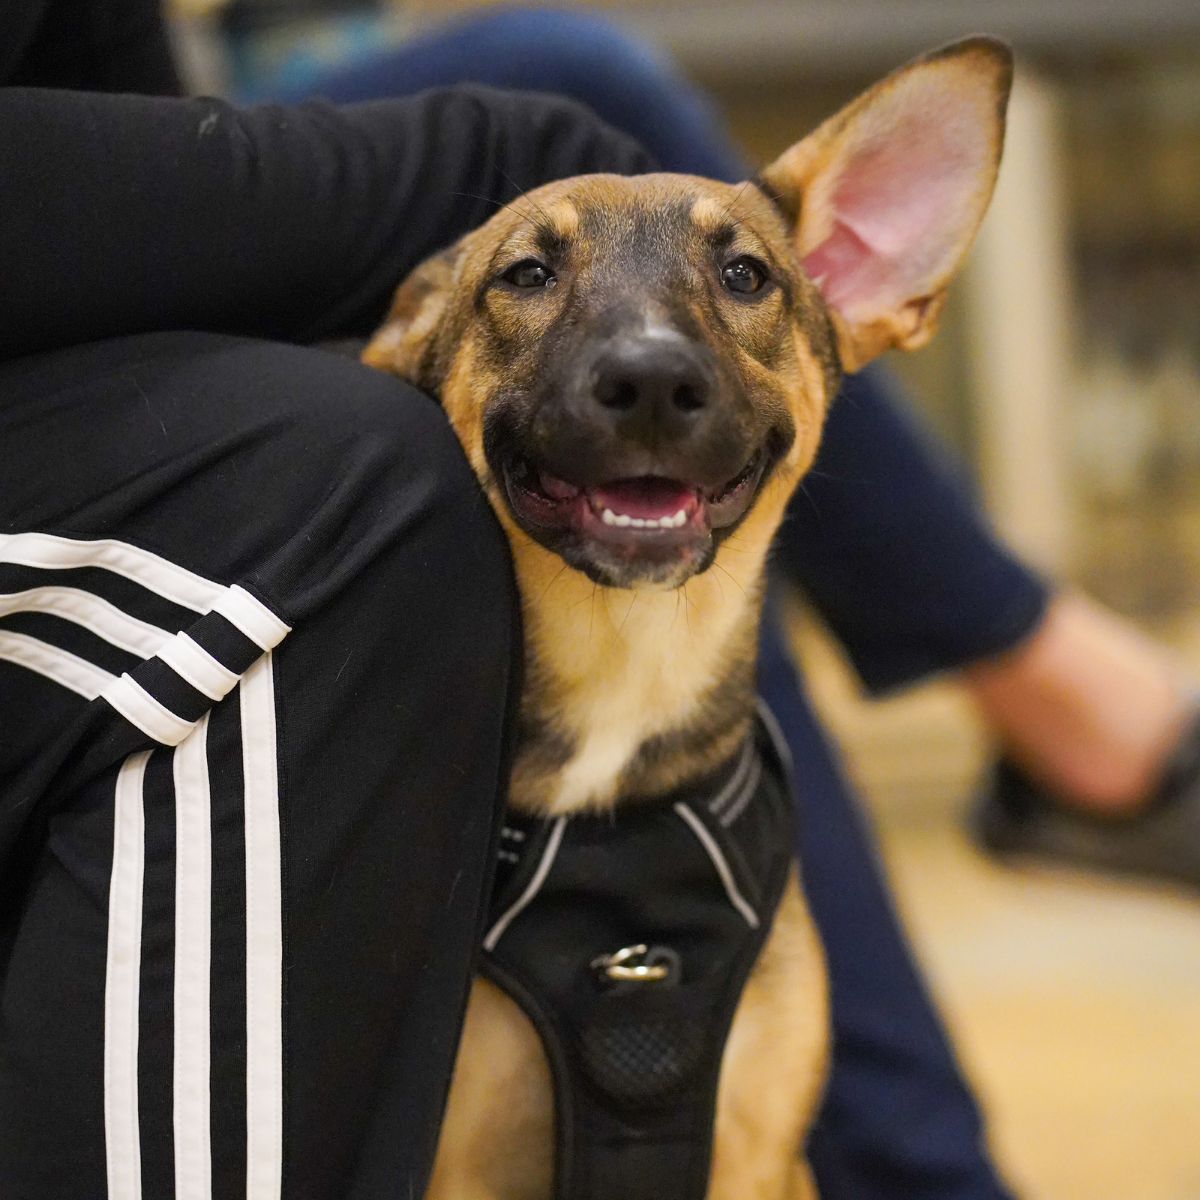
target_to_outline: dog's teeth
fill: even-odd
[[[659,529],[680,528],[687,523],[688,517],[686,510],[681,509],[672,516],[657,518],[641,518],[615,512],[606,506],[601,513],[601,519],[604,524],[617,527],[629,527],[641,529]]]
[[[687,523],[688,515],[686,511],[681,509],[671,517],[651,518],[641,518],[615,512],[606,506],[601,513],[601,519],[604,524],[617,527],[629,527],[641,529],[660,529],[679,528]]]

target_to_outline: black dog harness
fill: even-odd
[[[508,814],[480,971],[516,1000],[538,1029],[553,1074],[557,1117],[556,1200],[702,1200],[707,1190],[719,1068],[728,1031],[746,979],[768,933],[792,862],[792,807],[786,751],[772,715],[760,703],[760,716],[738,756],[708,779],[663,799],[622,805],[615,815],[541,819]]]

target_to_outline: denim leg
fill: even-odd
[[[774,616],[767,614],[760,638],[759,690],[778,719],[793,756],[799,804],[798,847],[805,891],[825,946],[832,1000],[833,1042],[832,1069],[824,1101],[807,1147],[823,1200],[1008,1200],[984,1146],[980,1115],[899,926],[868,835],[849,784],[806,699]]]
[[[880,366],[870,366],[847,379],[830,412],[816,462],[797,490],[776,540],[774,565],[805,591],[848,652],[867,687],[878,692],[1006,650],[1030,633],[1042,619],[1049,596],[1048,586],[993,536],[955,465],[938,452],[898,400],[898,385]]]
[[[327,73],[315,86],[276,96],[283,101],[295,101],[314,94],[342,103],[413,94],[431,87],[465,83],[562,94],[586,105],[606,121],[637,139],[654,155],[663,170],[702,175],[733,182],[748,178],[750,168],[731,142],[711,101],[679,72],[670,61],[603,18],[578,11],[508,8],[452,21],[393,50],[383,51]]]

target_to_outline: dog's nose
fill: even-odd
[[[716,378],[706,348],[681,336],[644,336],[620,339],[608,344],[593,363],[591,374],[591,398],[623,432],[636,436],[640,433],[671,436],[692,429],[712,402],[716,389]]]

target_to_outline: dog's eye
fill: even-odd
[[[502,274],[501,278],[518,289],[535,289],[552,287],[556,281],[556,277],[546,266],[534,259],[526,259],[515,264]]]
[[[767,279],[766,269],[754,259],[748,256],[741,256],[728,263],[721,272],[721,282],[726,289],[737,294],[750,294],[760,291]]]

